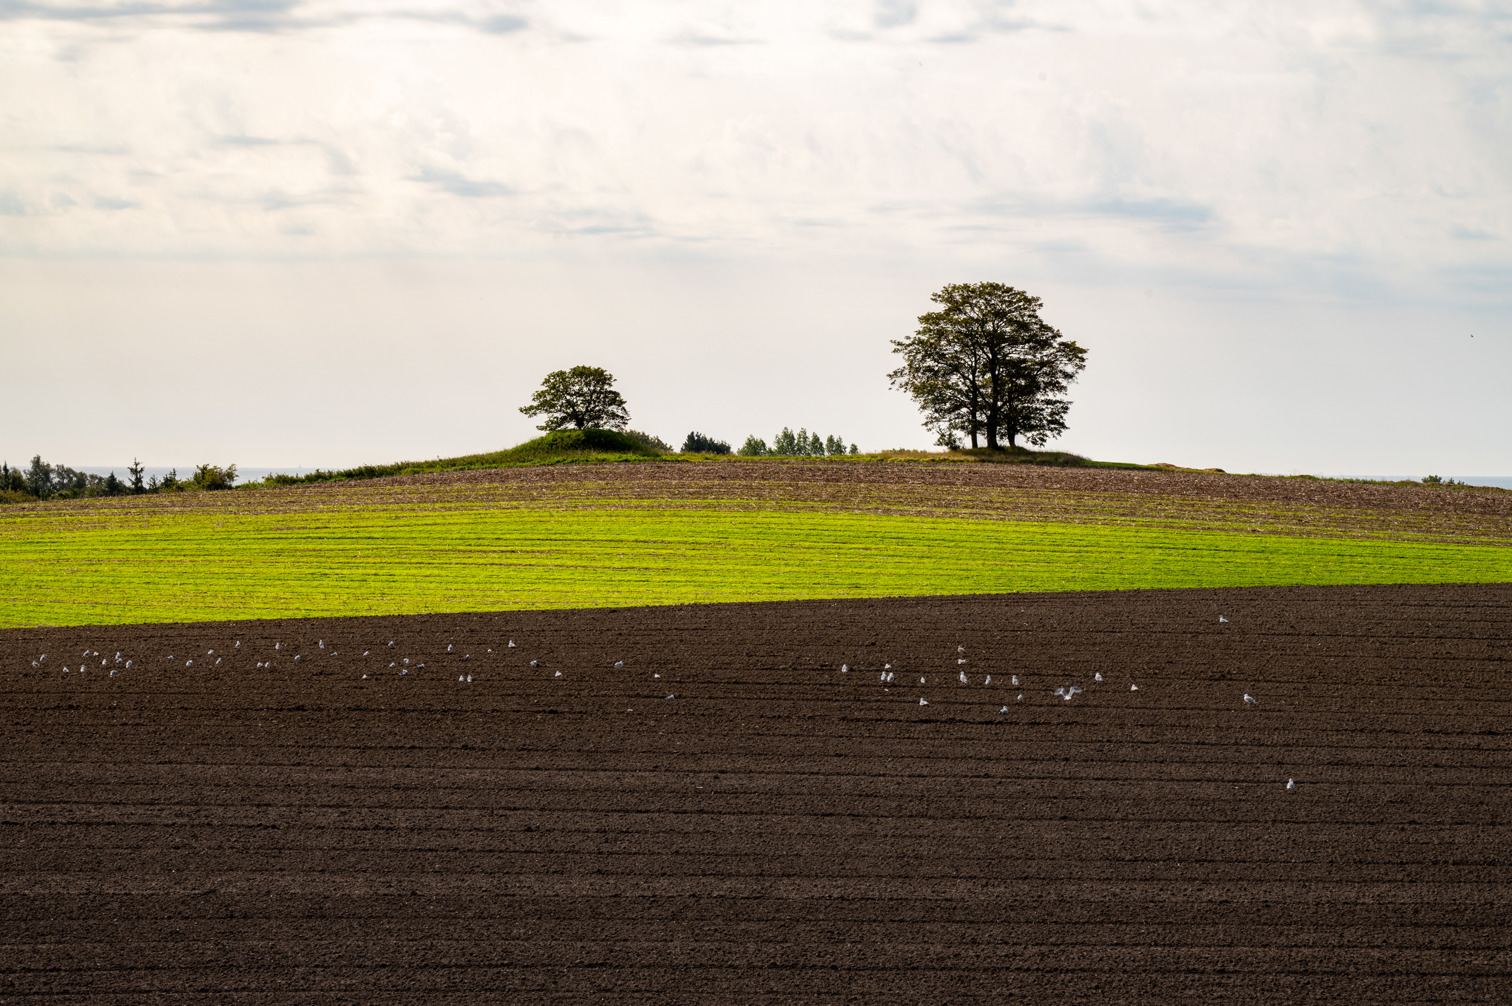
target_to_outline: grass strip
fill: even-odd
[[[798,599],[1010,592],[1263,585],[1512,582],[1512,550],[1507,547],[1287,536],[1040,522],[978,521],[832,512],[742,512],[673,505],[658,509],[337,509],[290,513],[43,511],[0,517],[0,626],[66,625]]]

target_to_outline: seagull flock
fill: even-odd
[[[113,658],[86,647],[76,667],[63,665],[62,674],[83,674],[92,667],[106,668],[109,677],[116,677],[126,670],[147,670],[147,663],[141,656],[126,658],[121,651],[116,651]],[[389,662],[387,670],[401,677],[427,669],[424,662],[414,662],[406,655]],[[971,686],[966,646],[958,645],[956,649],[957,681],[962,686]],[[1059,684],[1049,693],[1069,703],[1086,691],[1082,686],[1075,684]],[[257,669],[272,669],[275,665],[274,655],[284,657],[282,640],[273,642],[271,654],[254,662]],[[884,662],[878,678],[888,692],[897,683],[896,672],[890,662]],[[471,660],[471,652],[458,653],[454,643],[447,643],[444,655],[463,662]],[[322,638],[317,640],[316,650],[332,658],[339,658],[339,651]],[[1261,704],[1255,696],[1245,691],[1241,697],[1242,706],[1251,707]],[[30,663],[33,669],[43,670],[49,658],[47,654],[42,654]],[[474,674],[461,669],[457,682],[466,685],[474,683]],[[222,665],[223,656],[217,656],[213,648],[203,654],[206,661],[214,659],[213,667]],[[1011,688],[1022,688],[1019,675],[1013,672],[1009,677]],[[1289,794],[1296,791],[1296,780],[1289,778],[1284,788]],[[992,687],[992,676],[986,673],[981,680],[981,687]],[[1101,684],[1105,681],[1102,672],[1095,672],[1092,679],[1092,684]],[[928,707],[931,700],[919,694],[917,701],[919,707]],[[194,657],[186,657],[182,666],[191,670],[195,665]],[[622,658],[611,665],[616,670],[625,670],[626,662]],[[301,663],[305,656],[303,652],[294,652],[292,663]],[[847,662],[839,667],[840,674],[849,674],[853,669]],[[566,678],[562,669],[553,669],[553,680]],[[232,641],[233,653],[242,650],[242,641],[238,639]],[[1025,693],[1020,690],[1013,701],[1017,704],[1024,703]],[[516,642],[509,638],[504,650],[517,650]],[[178,658],[171,653],[166,659],[167,664],[176,666]],[[1138,692],[1140,687],[1137,682],[1129,682],[1129,692]],[[541,668],[539,659],[530,659],[529,668]],[[1011,706],[1002,704],[999,713],[1008,715]],[[920,675],[919,686],[927,686],[927,675]],[[397,644],[391,639],[385,647],[392,651]],[[370,680],[370,672],[360,674],[360,680]],[[677,699],[677,693],[668,693],[666,700]],[[361,657],[370,658],[371,650],[364,650]],[[1220,615],[1219,621],[1226,624],[1229,620]],[[661,679],[660,673],[653,673],[652,679]],[[487,654],[494,654],[493,648],[487,648]]]

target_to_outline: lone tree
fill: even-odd
[[[551,372],[543,381],[541,389],[533,395],[532,404],[521,408],[521,412],[531,417],[544,415],[545,419],[537,428],[547,432],[571,428],[623,430],[630,419],[623,398],[612,387],[615,378],[602,368],[577,366],[567,370]]]
[[[989,283],[950,284],[930,296],[940,309],[919,316],[919,327],[910,339],[892,341],[894,352],[902,355],[904,365],[889,374],[892,385],[910,394],[926,416],[925,425],[938,435],[941,446],[955,446],[963,433],[975,449],[980,434],[985,434],[986,446],[996,450],[1002,437],[1014,448],[1019,438],[1038,447],[1066,429],[1065,416],[1071,403],[1062,396],[1084,366],[1085,350],[1039,318],[1041,300],[1009,285]]]

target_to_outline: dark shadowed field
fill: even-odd
[[[0,632],[5,748],[0,773],[0,1000],[64,1002],[940,1002],[1509,1002],[1512,980],[1512,585],[1463,587],[1288,588],[934,598]]]

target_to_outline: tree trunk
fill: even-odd
[[[978,446],[977,428],[973,425],[970,430],[970,434],[971,448],[975,450]]]

